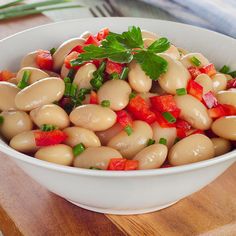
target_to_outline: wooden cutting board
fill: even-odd
[[[61,198],[49,192],[35,182],[20,169],[4,154],[0,152],[0,229],[5,236],[16,236],[20,235],[31,236],[51,236],[96,235],[110,235],[114,236],[125,235],[134,235],[189,236],[193,235],[210,236],[236,236],[236,164],[227,170],[222,176],[202,190],[182,200],[173,206],[155,213],[131,216],[124,216],[106,215],[88,211],[75,206]],[[0,22],[0,39],[9,35],[27,28],[50,22],[50,20],[44,16],[35,16],[16,20]],[[12,50],[18,46],[13,44]]]

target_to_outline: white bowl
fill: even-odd
[[[162,169],[124,172],[118,172],[91,170],[62,166],[38,160],[18,152],[7,146],[4,142],[0,140],[0,150],[5,153],[13,160],[30,176],[50,191],[83,208],[102,213],[119,214],[137,214],[155,211],[171,205],[183,198],[199,190],[211,182],[221,174],[231,165],[236,161],[236,150],[221,156],[203,162],[176,167]],[[61,22],[38,27],[17,34],[0,41],[0,68],[7,68],[13,70],[18,69],[19,63],[22,56],[29,52],[40,48],[45,49],[56,47],[62,42],[67,39],[78,36],[83,32],[87,30],[95,32],[104,27],[109,27],[111,30],[119,32],[126,30],[128,26],[135,25],[168,37],[174,44],[194,52],[202,52],[211,61],[215,63],[218,67],[225,64],[235,67],[236,40],[220,34],[188,25],[164,21],[134,18],[98,18],[94,19],[83,19],[72,21]]]

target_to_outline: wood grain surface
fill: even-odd
[[[95,235],[110,235],[114,236],[125,235],[140,235],[185,236],[197,235],[206,236],[232,236],[236,235],[236,164],[229,168],[226,172],[210,185],[200,191],[181,201],[169,208],[154,213],[130,216],[120,216],[99,214],[82,209],[49,192],[35,182],[16,166],[15,163],[2,153],[0,154],[0,229],[5,236],[16,236],[20,235],[31,236],[51,236]],[[50,20],[44,16],[34,16],[12,21],[8,21],[0,22],[0,39],[21,30],[49,22]]]

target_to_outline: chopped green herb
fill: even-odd
[[[57,129],[57,127],[53,125],[49,124],[43,124],[42,126],[41,124],[40,130],[45,131],[52,131],[56,129]]]
[[[165,119],[166,120],[170,123],[175,123],[176,122],[176,118],[169,112],[163,112],[162,115]]]
[[[72,82],[70,89],[70,95],[71,97],[75,97],[78,89],[78,85],[73,83]]]
[[[53,55],[55,53],[56,49],[57,48],[53,48],[51,49],[50,50],[50,54]]]
[[[97,170],[102,170],[102,169],[95,167],[91,167],[88,169]]]
[[[147,147],[148,146],[155,144],[155,140],[153,139],[149,139],[147,143]]]
[[[111,79],[119,79],[120,77],[120,75],[116,72],[115,72],[110,75]]]
[[[65,83],[71,83],[71,79],[69,77],[65,77],[64,80]]]
[[[230,67],[226,65],[225,65],[218,71],[224,74],[226,74],[230,72]]]
[[[85,98],[85,95],[90,93],[92,91],[90,89],[82,88],[81,88],[78,93],[77,98],[81,103]]]
[[[102,86],[103,82],[104,73],[106,66],[106,62],[102,62],[99,67],[93,74],[93,78],[90,82],[90,83],[95,91],[96,90],[97,90]]]
[[[67,77],[71,79],[72,80],[73,80],[76,73],[76,70],[72,68],[72,69],[69,70]]]
[[[122,80],[124,80],[128,77],[129,69],[128,67],[124,67],[121,73],[120,78]]]
[[[77,144],[77,145],[73,147],[73,153],[75,157],[79,155],[85,150],[85,146],[81,143]]]
[[[127,134],[129,136],[132,134],[133,130],[131,126],[129,125],[127,125],[124,129],[124,130]]]
[[[176,94],[179,96],[186,95],[187,93],[187,92],[185,88],[178,88],[180,89],[176,89]]]
[[[71,84],[72,83],[65,83],[65,87],[64,96],[70,96]]]
[[[160,138],[159,140],[159,144],[167,145],[165,144],[167,144],[167,140],[164,138]]]
[[[0,116],[0,125],[3,124],[4,120],[4,117],[2,116]]]
[[[131,92],[129,96],[129,98],[130,100],[135,97],[136,97],[137,94],[135,92]]]
[[[23,74],[22,78],[19,82],[17,86],[19,87],[17,88],[23,89],[29,85],[28,82],[30,78],[31,72],[29,70],[25,70]]]
[[[197,57],[193,56],[193,58],[192,56],[190,60],[192,64],[196,66],[200,66],[201,64],[201,62]]]
[[[104,100],[101,102],[101,106],[104,107],[110,107],[110,101],[108,100]]]

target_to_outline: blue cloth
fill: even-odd
[[[147,3],[151,4],[165,11],[174,16],[181,22],[190,24],[195,25],[217,31],[230,36],[236,38],[236,0],[141,0]]]

